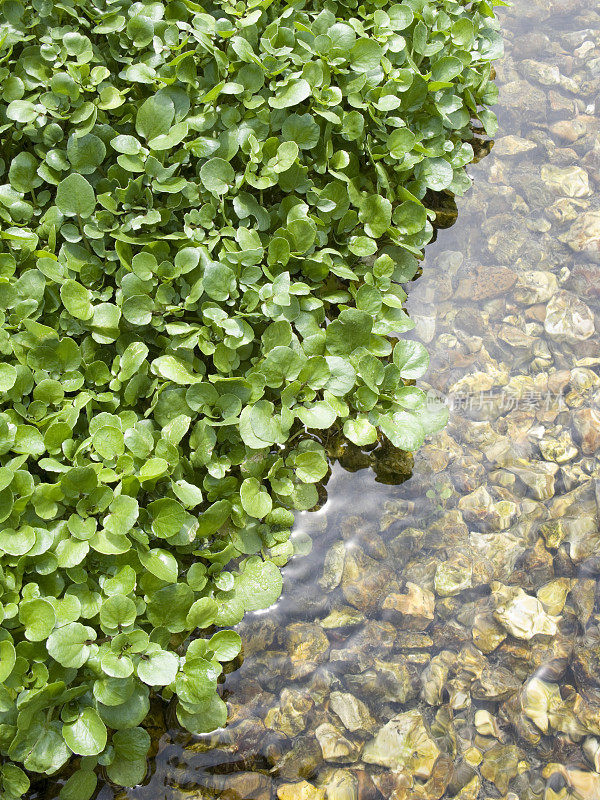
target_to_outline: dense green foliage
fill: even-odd
[[[75,753],[82,765],[62,791],[65,800],[86,800],[94,792],[97,762],[116,784],[132,785],[144,778],[149,737],[143,727],[151,690],[178,697],[178,720],[195,733],[225,724],[225,705],[215,693],[222,663],[238,656],[240,637],[229,629],[201,638],[197,630],[235,625],[246,611],[270,606],[282,591],[279,567],[295,552],[289,536],[294,510],[312,508],[329,463],[314,433],[338,424],[356,445],[372,445],[381,431],[399,448],[412,450],[445,422],[444,408],[432,406],[412,382],[428,365],[423,346],[394,337],[410,328],[400,283],[411,278],[433,229],[422,201],[428,190],[462,192],[470,184],[463,168],[473,157],[470,125],[475,116],[493,133],[494,115],[482,107],[496,98],[489,65],[502,49],[488,1],[408,0],[400,4],[339,2],[165,2],[4,0],[0,19],[2,175],[0,190],[0,527],[0,737],[2,798],[14,800],[27,790],[28,780],[15,761],[31,772],[54,773]]]

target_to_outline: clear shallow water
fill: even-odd
[[[119,794],[103,785],[97,799],[168,800],[210,797],[297,800],[361,800],[431,798],[534,800],[600,799],[600,638],[597,600],[600,563],[598,492],[600,440],[600,125],[600,15],[597,4],[574,0],[518,0],[501,11],[508,54],[498,68],[500,129],[492,153],[470,168],[475,187],[457,203],[459,219],[428,247],[421,277],[409,287],[408,311],[417,324],[414,335],[428,346],[433,361],[425,380],[452,408],[449,428],[410,460],[383,453],[377,462],[382,484],[370,468],[349,472],[337,463],[327,487],[328,500],[319,512],[300,516],[296,532],[310,534],[314,550],[286,566],[284,593],[275,610],[249,616],[239,628],[245,643],[244,662],[223,684],[231,718],[227,730],[201,739],[178,730],[168,709],[153,709],[156,754],[148,784]],[[354,469],[365,463],[347,454],[341,463]],[[55,798],[55,786],[34,795]]]

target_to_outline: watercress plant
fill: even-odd
[[[28,790],[28,772],[54,774],[75,754],[80,766],[62,789],[63,800],[86,800],[94,793],[98,763],[111,781],[128,787],[144,779],[150,737],[143,727],[152,691],[177,700],[178,719],[194,733],[224,725],[227,708],[216,692],[222,665],[240,653],[240,637],[230,629],[245,613],[276,602],[282,586],[279,567],[295,552],[290,537],[294,509],[312,508],[329,463],[315,433],[337,424],[356,445],[372,445],[381,433],[399,448],[413,450],[445,423],[444,408],[432,406],[413,382],[428,365],[424,347],[397,336],[411,328],[401,284],[413,276],[432,229],[426,193],[465,191],[474,118],[493,134],[491,63],[502,50],[489,0],[406,0],[402,3],[293,0],[130,2],[123,0],[4,0],[0,17],[0,221],[0,619],[0,782],[2,798],[16,800]]]

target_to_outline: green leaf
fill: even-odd
[[[23,602],[19,608],[19,620],[25,627],[25,637],[30,641],[42,641],[46,640],[56,624],[56,615],[52,604],[41,598],[37,598],[32,600]]]
[[[151,686],[165,686],[173,682],[177,673],[179,665],[179,659],[175,654],[161,649],[158,645],[151,644],[142,657],[137,667],[137,673],[140,679],[145,683]]]
[[[107,740],[107,730],[96,710],[88,707],[82,710],[74,721],[63,725],[62,734],[67,745],[74,753],[87,756],[97,755],[104,750]]]
[[[90,800],[97,786],[97,777],[94,772],[88,770],[80,769],[71,775],[64,784],[59,794],[59,800]]]
[[[201,378],[192,372],[189,365],[173,356],[165,355],[155,359],[152,363],[152,371],[156,374],[174,383],[181,385],[189,385],[195,383],[200,382]]]
[[[394,348],[393,358],[394,362],[399,369],[402,377],[406,379],[415,379],[422,376],[425,372],[429,364],[429,356],[424,346],[418,342],[407,340],[399,340]]]
[[[201,166],[200,171],[200,178],[204,186],[208,191],[218,195],[225,195],[233,185],[235,180],[235,173],[231,165],[223,159],[215,157],[210,159]]]
[[[359,219],[364,224],[366,233],[371,237],[378,238],[384,234],[390,226],[392,213],[392,206],[390,201],[378,195],[370,195],[361,202],[359,213]]]
[[[76,622],[71,622],[52,632],[47,640],[46,645],[49,655],[64,667],[79,669],[86,662],[90,654],[90,646],[97,636],[94,629]]]
[[[326,474],[328,470],[328,465],[323,451],[308,451],[300,453],[294,457],[294,464],[296,476],[304,483],[316,483],[322,479]]]
[[[240,491],[240,495],[243,508],[249,515],[260,519],[267,515],[272,509],[272,501],[270,496],[267,491],[261,489],[261,485],[256,478],[248,478],[243,481]]]
[[[8,751],[9,757],[14,761],[19,761],[28,771],[52,774],[62,767],[69,758],[70,753],[60,733],[60,724],[40,720],[37,718],[26,728],[19,730],[12,742]]]
[[[285,118],[282,128],[282,132],[285,139],[296,144],[301,149],[313,149],[318,144],[321,133],[319,126],[310,114],[291,114]]]
[[[360,72],[366,72],[377,69],[380,65],[383,52],[381,47],[377,42],[372,39],[359,39],[351,49],[348,55],[353,70]]]
[[[235,577],[235,590],[246,610],[253,611],[269,607],[279,598],[282,588],[282,578],[278,567],[272,561],[264,561],[258,557],[253,556],[245,562],[240,575]]]
[[[423,162],[422,179],[426,182],[427,186],[435,191],[441,191],[449,186],[453,179],[454,172],[452,167],[443,157],[436,157],[434,158],[428,158]]]
[[[176,677],[176,690],[179,697],[185,704],[193,707],[206,701],[214,694],[217,684],[217,678],[220,670],[215,664],[200,657],[190,659],[186,659],[183,669]]]
[[[72,173],[61,181],[58,185],[56,192],[56,205],[63,214],[70,215],[76,215],[83,218],[88,218],[93,214],[96,206],[96,199],[94,191],[89,182],[81,175],[77,173]]]
[[[177,534],[186,520],[187,515],[180,503],[175,500],[168,498],[154,501],[148,506],[148,511],[152,518],[152,533],[159,538],[168,538]]]
[[[19,152],[11,162],[8,175],[11,187],[18,192],[27,193],[38,186],[43,182],[37,173],[39,163],[33,154],[26,152]]]
[[[213,653],[215,658],[219,661],[231,661],[241,652],[242,641],[240,636],[237,632],[230,630],[222,630],[214,634],[207,643],[209,648]]]
[[[74,280],[66,280],[60,288],[60,296],[64,306],[71,316],[81,320],[89,320],[93,315],[93,310],[91,302],[91,295],[89,290]]]
[[[280,88],[278,88],[276,95],[269,99],[269,104],[272,108],[279,109],[283,109],[295,106],[301,103],[311,95],[312,91],[310,85],[307,80],[301,78],[290,81]]]
[[[18,374],[16,369],[13,365],[6,363],[2,363],[0,366],[0,392],[9,392],[15,384]]]
[[[377,429],[365,419],[358,419],[356,420],[346,420],[343,427],[344,434],[350,441],[359,446],[365,446],[373,444],[377,441]]]
[[[4,763],[0,769],[0,786],[3,791],[3,797],[7,800],[17,800],[23,796],[30,788],[30,783],[29,779],[23,771],[15,765],[10,763]]]
[[[387,145],[391,156],[397,159],[402,159],[406,153],[411,151],[416,141],[416,135],[406,128],[400,128],[392,131],[387,140]]]
[[[178,572],[178,565],[177,560],[173,554],[161,548],[153,548],[146,552],[138,549],[138,555],[141,563],[145,569],[160,579],[168,583],[176,583]]]
[[[195,705],[194,712],[189,712],[179,703],[177,707],[177,717],[181,725],[194,734],[200,734],[212,731],[225,726],[227,718],[227,708],[225,703],[218,696],[213,694],[210,698],[203,702]]]
[[[154,309],[154,303],[150,297],[146,295],[134,295],[125,300],[122,307],[122,313],[124,318],[133,325],[142,326],[146,326],[151,322]]]
[[[124,595],[116,594],[108,598],[104,601],[100,612],[100,621],[103,629],[107,631],[129,627],[134,623],[137,613],[135,602],[130,598]]]
[[[150,745],[150,736],[146,731],[138,727],[127,730],[118,730],[113,734],[112,743],[114,750],[114,760],[105,768],[109,779],[121,786],[134,786],[142,781],[146,773],[147,767],[147,756]]]
[[[10,640],[4,639],[6,640],[0,640],[0,681],[5,681],[11,673],[16,663],[16,652],[13,644]]]
[[[191,607],[187,615],[186,622],[188,629],[192,630],[198,628],[204,628],[209,627],[214,624],[217,616],[218,606],[215,600],[209,597],[202,597],[195,601]]]
[[[73,169],[82,174],[92,174],[102,163],[106,154],[106,148],[103,141],[94,134],[87,134],[79,137],[72,134],[67,143],[67,155]]]
[[[463,63],[460,59],[453,56],[444,56],[435,62],[432,67],[431,74],[431,79],[434,81],[439,81],[446,82],[451,81],[457,76],[461,74],[464,69]]]
[[[167,95],[163,93],[159,93],[146,99],[140,106],[137,112],[135,122],[135,128],[137,133],[148,141],[153,139],[158,136],[168,133],[175,115],[175,108],[172,99]]]
[[[22,556],[32,550],[36,540],[36,535],[34,529],[29,526],[25,526],[16,530],[12,528],[4,528],[0,533],[0,552],[14,556]]]
[[[23,123],[31,122],[36,119],[37,113],[36,108],[32,102],[25,100],[13,100],[8,106],[6,110],[6,115],[8,119]]]
[[[391,442],[394,446],[407,451],[415,451],[423,444],[425,433],[424,428],[416,416],[411,413],[403,411],[399,411],[380,420],[380,428],[385,435]]]

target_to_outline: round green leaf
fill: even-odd
[[[147,769],[147,756],[150,745],[150,736],[145,730],[137,727],[128,730],[117,730],[113,736],[112,740],[115,756],[111,764],[107,766],[106,771],[109,779],[121,786],[134,786],[142,782]]]
[[[425,432],[422,425],[414,414],[402,410],[380,420],[379,426],[382,431],[392,443],[396,447],[403,450],[410,451],[414,451],[422,445],[425,437]]]
[[[223,700],[215,694],[202,703],[196,705],[193,712],[187,711],[180,702],[177,707],[177,717],[181,725],[194,734],[200,734],[212,731],[225,726],[227,719],[227,707]]]
[[[96,199],[94,191],[89,182],[81,175],[77,173],[72,173],[61,181],[58,185],[56,192],[56,205],[63,214],[70,215],[76,215],[83,218],[88,218],[93,214],[96,204]]]
[[[358,419],[356,420],[346,420],[343,427],[344,433],[350,441],[359,446],[364,446],[374,444],[377,439],[377,429],[365,419]]]
[[[264,561],[257,556],[253,556],[247,560],[243,566],[241,574],[235,577],[235,585],[236,593],[246,609],[252,611],[269,607],[279,598],[282,588],[282,577],[279,569],[272,561]]]
[[[261,485],[256,478],[248,478],[243,481],[240,491],[242,505],[245,511],[251,516],[261,519],[271,511],[272,507],[272,501],[270,496],[267,491],[261,489]]]
[[[127,627],[131,625],[135,622],[137,611],[135,603],[132,599],[121,594],[115,594],[108,598],[104,601],[100,613],[100,621],[103,629],[110,630]]]
[[[72,774],[64,784],[59,794],[59,800],[90,800],[97,786],[97,777],[95,773],[90,770],[81,769]]]
[[[394,362],[399,369],[402,377],[406,379],[415,379],[422,376],[425,372],[429,364],[429,356],[424,346],[419,342],[407,340],[399,340],[395,346],[393,356]]]
[[[0,640],[0,681],[5,681],[11,673],[16,663],[16,654],[14,646],[12,642],[6,639],[4,640]]]
[[[195,601],[188,612],[186,620],[186,624],[189,630],[209,627],[215,623],[218,610],[218,603],[212,598],[206,596]]]
[[[224,195],[233,186],[235,179],[235,173],[233,167],[228,162],[221,158],[213,157],[203,164],[200,170],[200,178],[205,188],[209,191],[219,195]]]
[[[213,653],[215,658],[219,661],[230,661],[236,657],[241,651],[242,641],[240,636],[237,632],[230,630],[222,630],[214,634],[208,642],[208,647]]]
[[[80,668],[88,659],[90,652],[90,644],[95,640],[96,636],[94,629],[77,622],[71,622],[53,631],[45,642],[49,654],[61,665],[68,668]]]
[[[93,309],[91,303],[91,294],[86,288],[74,280],[66,280],[60,288],[60,294],[63,304],[71,316],[81,320],[89,320],[93,315]]]
[[[19,606],[19,620],[25,627],[25,637],[30,641],[43,641],[48,638],[56,623],[56,615],[53,606],[48,602],[40,597],[23,603]]]
[[[175,654],[161,649],[158,645],[151,644],[141,658],[137,666],[137,673],[139,678],[145,683],[151,686],[165,686],[173,682],[177,673],[179,665],[179,659]]]
[[[17,370],[13,365],[6,363],[0,363],[0,392],[8,392],[14,386],[17,379]]]
[[[62,726],[62,735],[67,745],[74,753],[86,756],[98,755],[104,750],[107,740],[107,732],[106,727],[95,709],[89,707],[84,709],[74,721]]]

